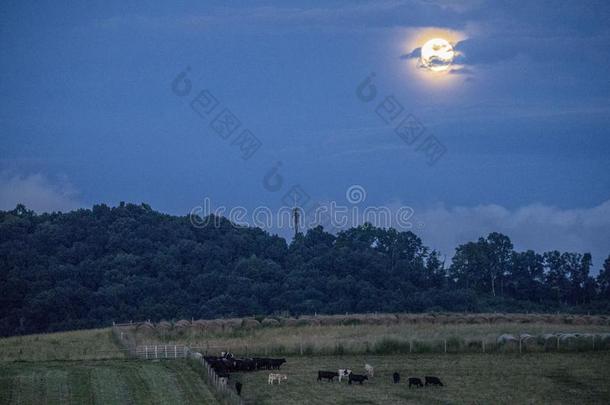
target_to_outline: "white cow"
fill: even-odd
[[[342,379],[342,378],[347,377],[352,373],[352,370],[350,369],[339,369],[338,372],[338,379],[340,383]]]
[[[374,369],[369,363],[365,364],[365,368],[366,374],[370,377],[374,377]]]
[[[287,381],[287,375],[283,374],[274,373],[270,373],[268,379],[268,384],[272,385],[275,382],[273,381],[277,381],[279,386],[281,383],[282,380]]]

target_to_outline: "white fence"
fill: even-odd
[[[187,358],[188,356],[189,348],[186,346],[174,345],[146,345],[142,346],[136,346],[135,350],[135,354],[138,358],[147,359],[170,359]]]

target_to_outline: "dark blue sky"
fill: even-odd
[[[0,8],[0,134],[0,208],[10,208],[20,200],[36,210],[64,210],[96,203],[145,202],[162,211],[184,215],[208,196],[215,205],[277,208],[288,189],[297,183],[316,201],[345,201],[345,189],[356,183],[367,190],[367,204],[413,207],[425,242],[451,254],[452,246],[496,229],[510,235],[519,249],[592,251],[597,256],[610,254],[610,79],[610,3],[603,1],[419,1],[351,2],[231,2],[145,2],[136,7],[121,1],[76,5],[65,2],[4,2]],[[390,94],[447,148],[437,164],[430,166],[424,155],[402,141],[375,112],[377,103]],[[219,136],[188,104],[204,88],[216,97],[220,108],[228,108],[263,144],[254,156],[244,161],[237,146]],[[440,78],[418,70],[407,57],[430,32],[445,33],[458,52],[459,68]],[[373,71],[379,99],[367,104],[356,97],[356,86]],[[171,82],[188,66],[193,90],[181,98],[171,91]],[[263,188],[263,177],[277,162],[281,162],[282,188],[274,193]]]

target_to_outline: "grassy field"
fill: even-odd
[[[507,333],[517,335],[524,333],[535,335],[563,332],[594,333],[610,333],[610,326],[600,325],[578,325],[543,323],[451,324],[408,324],[400,323],[385,325],[348,325],[267,327],[247,330],[241,329],[226,332],[204,333],[191,330],[171,334],[149,333],[136,333],[137,344],[153,344],[157,342],[168,342],[198,347],[205,351],[216,352],[227,350],[242,354],[296,354],[302,351],[306,354],[323,354],[381,352],[378,346],[386,339],[407,343],[411,341],[432,342],[440,343],[444,339],[450,340],[456,338],[464,342],[473,341],[486,341],[490,349],[499,335]]]
[[[540,404],[544,403],[555,404],[597,404],[610,403],[610,352],[593,353],[540,353],[524,355],[492,355],[476,354],[442,355],[438,354],[386,356],[345,356],[289,357],[281,372],[288,375],[288,383],[271,386],[267,384],[267,371],[237,375],[244,385],[243,394],[248,403],[270,404],[403,404],[407,403],[428,404]],[[335,382],[316,382],[317,370],[335,370],[348,367],[357,372],[363,372],[365,362],[375,366],[375,377],[361,386]],[[422,376],[433,375],[440,377],[446,386],[415,389],[409,389],[406,380],[409,376]],[[394,371],[398,371],[402,378],[401,384],[393,385],[391,376]]]
[[[97,361],[27,362],[0,363],[0,404],[99,404],[104,405],[125,404],[215,404],[216,400],[197,373],[184,361],[169,361],[155,362],[116,360]]]
[[[33,335],[21,336],[0,339],[0,361],[39,361],[62,360],[83,360],[124,358],[124,354],[117,346],[113,340],[110,327],[103,329],[97,329]]]

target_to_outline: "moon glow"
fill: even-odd
[[[455,56],[455,52],[452,45],[447,40],[440,38],[429,39],[422,47],[420,59],[421,66],[435,72],[442,72],[448,70],[453,61]]]

